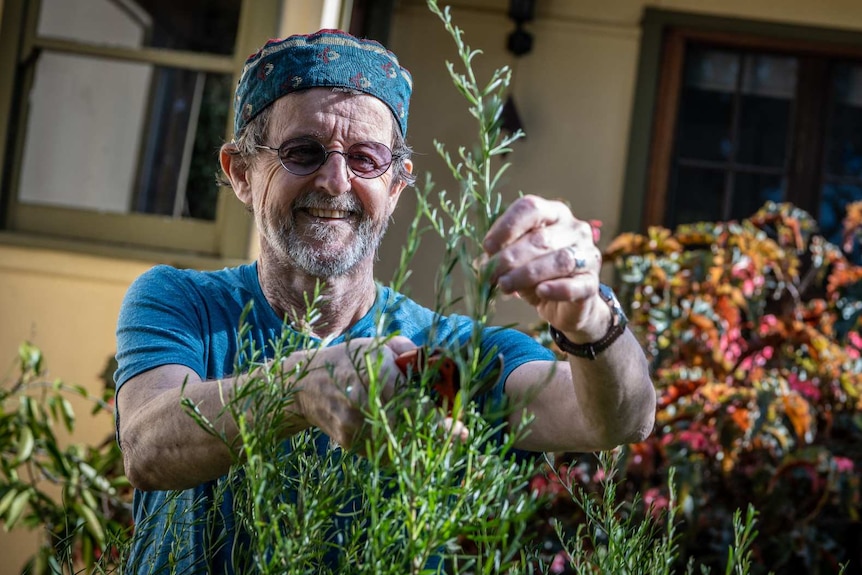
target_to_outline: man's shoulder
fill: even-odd
[[[253,264],[232,267],[228,267],[218,270],[201,270],[186,268],[179,268],[168,265],[158,265],[151,268],[139,276],[133,284],[133,288],[146,291],[175,288],[180,289],[189,289],[194,288],[206,290],[221,289],[252,288],[251,279],[257,278],[252,269]]]
[[[190,268],[180,268],[165,264],[160,264],[154,266],[140,275],[138,280],[157,281],[181,281],[195,283],[218,282],[230,283],[243,282],[247,280],[248,272],[256,264],[247,264],[214,270],[202,270]]]

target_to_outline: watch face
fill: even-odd
[[[618,317],[618,322],[623,323],[627,322],[627,318],[623,309],[613,290],[607,285],[600,283],[599,288],[599,292],[602,298],[611,306],[612,310]]]
[[[600,282],[599,287],[599,292],[602,298],[606,301],[610,302],[614,302],[616,298],[614,293],[612,289],[608,286]]]

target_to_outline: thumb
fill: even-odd
[[[413,343],[410,339],[402,336],[394,336],[385,343],[393,352],[396,356],[419,347]]]

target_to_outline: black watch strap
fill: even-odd
[[[607,348],[625,332],[626,326],[624,323],[617,323],[612,320],[612,324],[606,334],[599,341],[582,344],[576,344],[572,342],[561,332],[552,326],[550,326],[550,333],[555,343],[560,349],[568,354],[592,360],[596,358],[598,354]]]
[[[603,351],[616,341],[625,331],[627,323],[627,319],[612,291],[606,286],[602,284],[600,288],[600,295],[608,304],[611,309],[611,317],[608,330],[602,338],[594,342],[582,344],[577,344],[569,340],[563,333],[552,326],[549,326],[550,334],[559,349],[568,354],[593,360]]]

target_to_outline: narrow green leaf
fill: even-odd
[[[30,490],[24,490],[19,493],[12,502],[6,515],[4,527],[6,531],[11,531],[20,518],[30,500]]]
[[[95,509],[99,507],[98,503],[95,497],[91,491],[84,487],[81,491],[81,496],[84,501],[85,505],[91,508]]]
[[[104,528],[99,520],[97,515],[91,507],[80,503],[75,505],[75,508],[83,519],[84,518],[87,531],[97,540],[100,546],[104,545],[105,539],[105,535]]]
[[[39,349],[28,342],[24,342],[19,347],[19,357],[21,365],[21,371],[26,374],[28,373],[34,375],[42,372],[42,355]]]
[[[57,473],[65,477],[69,477],[70,473],[67,458],[60,450],[55,441],[45,441],[44,446],[51,457],[55,466]]]
[[[63,419],[64,424],[67,430],[71,432],[74,428],[75,420],[75,416],[73,408],[70,402],[64,398],[61,398],[60,403],[62,409]]]
[[[17,465],[30,459],[34,450],[35,442],[34,436],[32,430],[28,427],[21,427],[17,444],[17,454],[15,460]]]
[[[14,487],[10,487],[0,501],[0,519],[4,516],[18,493],[18,490]]]

